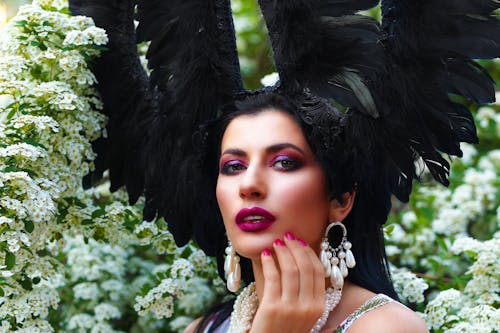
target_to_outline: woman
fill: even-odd
[[[325,290],[332,285],[329,278],[325,278],[325,269],[319,258],[321,242],[330,221],[347,221],[354,204],[356,194],[353,183],[350,191],[343,193],[341,198],[331,200],[332,193],[324,167],[319,163],[304,134],[298,116],[284,98],[275,93],[264,93],[240,104],[240,111],[223,120],[221,125],[225,126],[220,145],[219,172],[216,191],[218,204],[223,218],[228,238],[239,255],[250,259],[258,300],[258,308],[251,320],[250,332],[309,332],[325,310]],[[320,332],[344,332],[350,327],[349,332],[427,332],[424,322],[409,309],[397,302],[385,298],[377,302],[377,293],[386,292],[395,295],[385,274],[386,282],[371,291],[365,286],[346,281],[342,289],[342,298],[338,304],[327,316]],[[232,309],[231,303],[209,315],[199,324],[199,320],[190,325],[185,332],[225,332],[231,319],[227,315]],[[354,237],[352,242],[353,248],[359,247],[367,249],[366,245],[355,243],[361,237]],[[382,245],[377,235],[373,235],[374,242],[382,253]],[[353,313],[371,302],[371,306],[357,314]],[[375,274],[386,267],[382,266],[370,272]],[[221,326],[217,329],[213,324],[217,321]]]
[[[229,290],[237,291],[240,277],[250,286],[235,303],[235,313],[227,303],[207,314],[199,324],[193,323],[186,331],[227,331],[267,332],[345,331],[350,326],[349,331],[426,332],[421,320],[409,310],[377,293],[398,299],[390,282],[384,251],[382,228],[391,207],[391,197],[408,202],[413,180],[420,178],[415,162],[423,162],[436,180],[448,186],[449,164],[441,154],[461,156],[460,142],[477,143],[475,125],[469,110],[449,95],[458,95],[480,104],[495,101],[494,85],[487,73],[473,59],[497,58],[500,54],[500,24],[494,13],[500,6],[499,1],[382,0],[382,24],[357,12],[378,5],[377,0],[262,0],[258,1],[268,29],[280,82],[257,92],[243,89],[229,0],[69,0],[72,12],[89,16],[109,33],[110,44],[94,67],[108,122],[107,135],[93,145],[99,157],[91,178],[102,177],[103,170],[110,169],[111,190],[126,186],[132,204],[142,194],[146,199],[144,219],[164,217],[179,247],[194,239],[206,254],[217,257],[220,277],[227,278]],[[141,67],[135,42],[152,41],[147,54],[150,74]],[[357,319],[356,309],[371,310]]]

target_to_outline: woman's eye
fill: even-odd
[[[240,171],[244,170],[245,166],[241,163],[237,161],[229,161],[222,165],[220,172],[223,174],[228,175],[239,173]]]
[[[297,169],[301,166],[300,162],[293,159],[287,158],[283,158],[275,161],[273,165],[277,169],[285,171],[289,171]]]

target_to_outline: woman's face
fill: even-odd
[[[221,154],[216,192],[219,206],[229,238],[238,253],[248,258],[259,258],[262,251],[266,248],[272,249],[272,244],[275,239],[280,238],[288,231],[305,241],[318,251],[322,236],[328,222],[330,209],[325,174],[315,158],[297,122],[290,114],[270,108],[259,113],[240,116],[231,121],[226,129],[221,142]]]

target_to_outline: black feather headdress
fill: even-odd
[[[245,90],[241,78],[231,12],[230,0],[107,0],[70,0],[70,9],[75,14],[92,16],[97,26],[107,29],[110,39],[109,48],[94,66],[109,123],[107,127],[107,137],[94,142],[97,153],[96,169],[88,178],[92,181],[100,178],[104,170],[109,169],[113,190],[125,185],[133,204],[141,194],[145,196],[144,218],[165,217],[178,246],[193,238],[208,255],[220,255],[225,245],[224,229],[215,198],[215,179],[202,170],[206,165],[207,150],[196,143],[207,142],[202,126],[237,109],[238,100],[268,93],[278,94],[294,105],[297,115],[309,128],[308,137],[331,182],[338,182],[338,192],[357,189],[357,200],[352,214],[364,223],[352,226],[356,233],[369,237],[371,232],[379,232],[389,212],[391,195],[407,202],[414,179],[420,178],[415,163],[422,160],[438,182],[448,185],[449,164],[442,155],[461,156],[460,142],[477,142],[476,129],[469,109],[457,100],[467,99],[477,103],[494,102],[494,83],[487,73],[474,59],[490,59],[500,56],[500,22],[495,12],[500,6],[500,2],[493,0],[382,0],[382,24],[358,12],[378,5],[378,0],[258,0],[268,29],[280,81],[276,86],[255,92]],[[140,64],[136,43],[150,40],[147,58],[151,74],[147,75]],[[333,106],[341,104],[345,112],[338,112]]]

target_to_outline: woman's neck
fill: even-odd
[[[258,260],[252,260],[252,267],[255,280],[255,284],[257,295],[258,295],[259,303],[261,303],[262,299],[264,284],[264,277],[262,268],[262,264],[260,259],[256,259]]]

